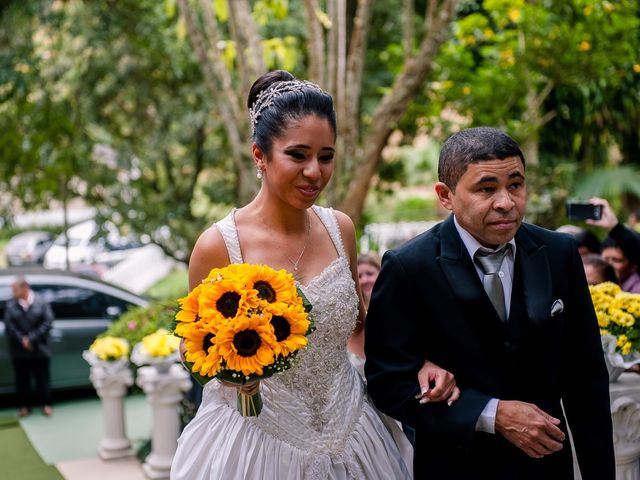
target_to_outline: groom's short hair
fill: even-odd
[[[453,192],[459,180],[465,172],[468,164],[487,160],[504,159],[512,157],[520,157],[524,167],[525,161],[524,156],[516,141],[499,129],[488,127],[476,127],[462,130],[447,139],[440,152],[438,168],[438,177],[440,181],[445,183]]]

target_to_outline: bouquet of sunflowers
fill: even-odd
[[[601,335],[605,344],[611,342],[613,351],[608,353],[621,357],[613,365],[627,368],[633,364],[638,363],[637,353],[640,349],[640,294],[623,292],[619,286],[611,282],[605,282],[594,286],[590,286],[591,297],[595,308]]]
[[[307,346],[307,337],[315,328],[309,314],[311,306],[302,293],[296,286],[293,276],[284,270],[277,271],[265,265],[247,264],[231,264],[226,267],[213,269],[204,281],[179,301],[181,307],[176,316],[175,334],[184,340],[186,365],[201,385],[214,378],[244,386],[238,393],[238,408],[243,416],[259,416],[262,405],[259,389],[259,380],[293,367],[297,352]]]
[[[161,328],[155,332],[145,336],[141,341],[134,346],[131,356],[131,361],[138,366],[145,365],[154,365],[160,370],[167,370],[171,365],[179,360],[179,349],[180,339],[172,334],[167,330]]]

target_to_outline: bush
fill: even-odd
[[[155,303],[148,307],[139,307],[129,310],[110,326],[101,336],[109,335],[124,338],[128,341],[131,347],[142,340],[142,338],[156,331],[160,328],[164,328],[171,331],[173,326],[174,318],[179,306],[177,301],[165,301]]]

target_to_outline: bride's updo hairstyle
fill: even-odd
[[[313,115],[328,120],[335,135],[336,131],[336,115],[334,110],[332,97],[318,86],[310,82],[298,80],[289,72],[282,70],[274,70],[263,75],[255,81],[251,88],[247,101],[252,129],[252,139],[266,155],[270,156],[274,139],[279,138],[292,122],[309,115]]]

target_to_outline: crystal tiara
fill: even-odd
[[[281,81],[273,84],[259,93],[253,105],[249,110],[249,115],[251,123],[252,135],[255,135],[256,126],[259,118],[263,111],[273,105],[274,100],[285,93],[290,92],[300,92],[307,88],[313,89],[319,92],[325,93],[319,86],[311,82],[304,80],[293,80],[291,81]]]

